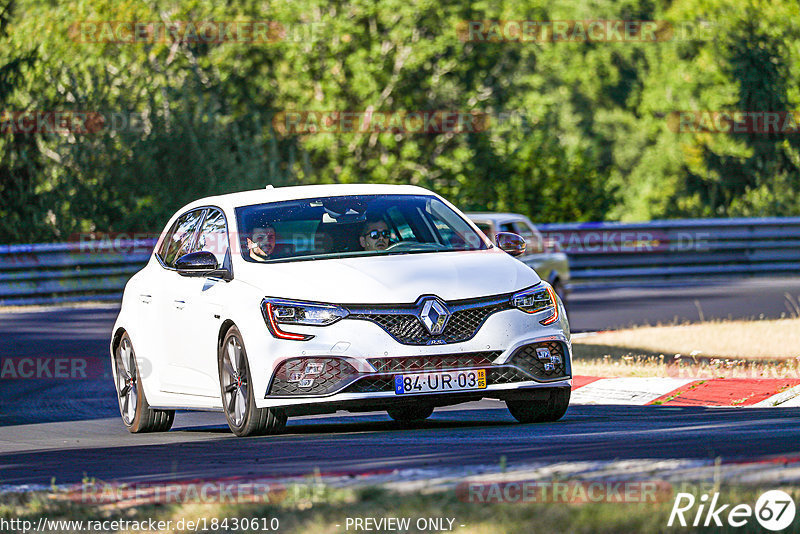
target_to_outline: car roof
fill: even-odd
[[[229,209],[242,206],[309,198],[356,195],[388,195],[392,194],[421,195],[432,195],[436,197],[435,193],[421,187],[408,185],[374,184],[329,184],[327,185],[314,185],[279,187],[268,187],[263,189],[244,191],[202,198],[192,202],[178,211],[182,213],[193,208],[214,205]]]

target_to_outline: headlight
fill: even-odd
[[[348,312],[345,308],[333,305],[280,299],[273,299],[267,298],[262,301],[261,309],[267,326],[274,337],[281,339],[296,340],[309,340],[315,336],[283,331],[279,325],[328,326],[347,316]]]
[[[514,294],[511,298],[511,304],[515,307],[524,312],[532,314],[547,311],[551,313],[544,319],[540,320],[540,324],[546,326],[554,323],[559,319],[558,302],[557,296],[549,284],[542,282],[541,284]]]

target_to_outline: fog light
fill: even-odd
[[[323,372],[325,366],[325,362],[311,362],[306,365],[304,373],[307,375],[317,375]]]
[[[338,389],[358,375],[358,371],[344,359],[333,357],[300,357],[288,359],[279,364],[275,372],[267,395],[283,396],[288,395],[321,395],[330,393]]]

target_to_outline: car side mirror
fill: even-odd
[[[220,269],[217,260],[213,253],[206,251],[200,251],[181,256],[175,263],[175,267],[179,274],[183,276],[194,277],[202,277],[213,276],[228,279],[230,274],[227,269]]]
[[[517,234],[509,232],[498,232],[496,235],[496,242],[498,247],[512,256],[516,257],[525,253],[526,249],[526,242],[524,238]]]

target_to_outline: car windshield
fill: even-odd
[[[477,250],[488,248],[483,239],[464,219],[436,197],[420,195],[360,195],[304,199],[238,207],[236,213],[242,256],[249,262],[276,262],[339,257]]]

